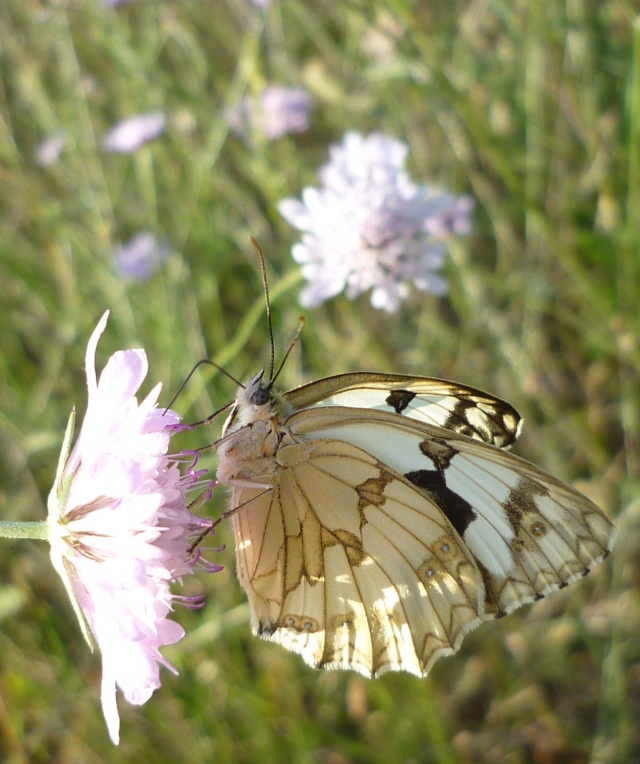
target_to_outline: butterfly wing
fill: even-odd
[[[509,447],[519,435],[521,418],[517,411],[509,404],[482,391],[456,383],[434,378],[363,372],[356,372],[329,377],[294,389],[285,394],[285,400],[296,410],[318,407],[337,406],[364,408],[370,410],[392,413],[444,428],[501,447]]]
[[[374,417],[358,409],[316,409],[297,413],[287,422],[296,437],[343,439],[366,450],[417,488],[421,494],[432,501],[449,520],[481,571],[486,589],[485,614],[503,615],[532,600],[539,599],[584,575],[604,558],[613,544],[615,534],[613,525],[596,504],[574,489],[519,457],[452,432],[380,412]]]
[[[603,558],[612,542],[612,525],[592,501],[528,463],[505,452],[453,432],[388,413],[354,408],[318,407],[295,413],[286,420],[275,460],[272,489],[250,487],[245,478],[234,489],[233,500],[239,574],[250,601],[255,631],[302,655],[310,665],[327,668],[352,668],[370,676],[397,669],[426,675],[437,658],[455,652],[467,632],[482,622],[543,596],[583,575]]]
[[[273,490],[246,504],[252,490],[239,488],[232,500],[244,505],[234,516],[240,578],[251,603],[253,631],[302,655],[306,662],[317,668],[351,668],[372,677],[388,670],[404,670],[424,676],[437,658],[457,651],[464,635],[482,621],[485,596],[483,577],[446,517],[408,481],[381,466],[375,457],[343,441],[323,440],[286,444],[277,451],[280,468]]]

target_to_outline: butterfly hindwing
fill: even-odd
[[[282,601],[282,584],[286,553],[283,517],[280,508],[274,505],[275,491],[258,488],[234,488],[232,494],[233,506],[243,507],[232,515],[232,520],[236,544],[236,553],[238,577],[243,588],[248,593],[251,610],[252,627],[255,632],[259,631],[262,624],[275,623],[281,611]]]

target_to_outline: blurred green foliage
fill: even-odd
[[[122,743],[115,749],[108,739],[99,704],[100,659],[85,646],[61,584],[53,575],[44,544],[3,541],[0,599],[0,759],[7,762],[277,762],[342,764],[348,762],[633,762],[640,758],[640,386],[639,382],[640,36],[632,0],[548,2],[365,0],[275,1],[263,12],[244,0],[158,2],[138,0],[112,8],[79,0],[5,0],[0,6],[0,470],[4,519],[42,519],[69,409],[84,406],[84,352],[89,335],[106,307],[113,312],[98,352],[102,363],[116,348],[145,346],[151,361],[150,385],[162,379],[167,402],[197,361],[208,356],[242,379],[269,359],[259,272],[249,235],[265,248],[272,290],[277,349],[282,352],[297,326],[300,279],[289,250],[296,235],[277,214],[277,201],[317,182],[316,170],[347,129],[384,132],[409,142],[412,177],[476,197],[475,233],[454,245],[446,269],[452,290],[445,300],[416,293],[394,317],[374,312],[365,296],[352,303],[341,296],[307,314],[307,327],[283,374],[284,387],[355,368],[443,376],[489,390],[515,404],[528,422],[517,452],[578,486],[618,518],[620,540],[609,560],[583,582],[468,636],[458,656],[438,663],[428,679],[393,674],[371,682],[349,672],[321,674],[306,667],[299,657],[249,635],[248,610],[233,571],[233,542],[228,527],[217,535],[228,549],[209,556],[226,571],[186,583],[185,592],[207,591],[206,608],[176,613],[189,635],[165,654],[180,670],[140,709],[121,702]],[[224,111],[269,83],[305,86],[314,97],[311,129],[303,134],[247,144],[230,134]],[[127,282],[118,275],[112,255],[116,245],[144,229],[172,247],[169,258],[148,282]],[[130,155],[105,154],[100,143],[117,120],[158,109],[167,116],[167,133]],[[200,369],[175,404],[187,420],[201,419],[231,398],[234,385],[211,370]],[[43,167],[34,153],[43,140],[59,132],[67,139],[58,160]],[[191,447],[213,441],[218,429],[188,435]],[[221,490],[205,511],[216,516],[224,507]]]

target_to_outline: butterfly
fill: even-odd
[[[437,659],[457,652],[465,635],[481,623],[509,613],[582,577],[607,556],[614,539],[613,525],[597,505],[576,490],[506,450],[518,437],[522,419],[510,404],[471,387],[435,378],[360,372],[331,376],[280,394],[274,385],[273,352],[270,372],[260,371],[240,388],[218,443],[218,480],[231,488],[231,517],[235,536],[238,578],[249,599],[253,632],[301,655],[310,666],[326,669],[353,669],[372,678],[392,669],[426,676]]]

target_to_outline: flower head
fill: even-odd
[[[303,232],[302,241],[291,249],[294,259],[302,265],[302,273],[309,283],[300,296],[301,304],[312,308],[346,289],[347,297],[353,298],[371,288],[371,305],[393,313],[408,295],[410,283],[421,291],[444,294],[448,285],[437,272],[443,265],[446,250],[442,240],[452,233],[467,232],[470,227],[469,215],[474,203],[469,197],[458,197],[412,182],[405,169],[408,147],[400,141],[380,134],[366,136],[351,131],[345,135],[342,144],[330,148],[330,161],[319,172],[323,188],[304,188],[302,200],[286,199],[279,204],[279,211],[289,223]]]
[[[165,118],[161,111],[143,114],[120,121],[112,128],[103,141],[104,151],[116,153],[133,153],[145,143],[160,136],[163,132],[165,127]]]
[[[145,231],[134,236],[127,242],[119,246],[114,253],[115,262],[121,274],[127,278],[140,281],[145,281],[152,275],[169,253],[169,247],[159,243],[152,233]]]
[[[175,412],[157,407],[160,384],[139,404],[135,396],[149,369],[144,350],[116,351],[97,380],[95,369],[95,351],[109,314],[105,313],[92,335],[85,355],[89,402],[80,434],[68,458],[73,414],[68,428],[55,482],[48,503],[52,563],[63,580],[90,646],[99,645],[103,660],[102,705],[109,732],[115,744],[119,739],[119,717],[116,702],[116,683],[130,703],[143,704],[160,685],[159,664],[176,671],[160,654],[159,647],[179,641],[185,633],[180,625],[168,619],[174,598],[169,589],[170,583],[193,571],[194,557],[190,552],[193,533],[205,523],[187,510],[186,491],[197,479],[197,475],[182,476],[175,460],[167,456],[171,426],[180,420]]]
[[[304,132],[309,127],[309,114],[312,104],[311,95],[304,88],[290,88],[274,85],[266,87],[258,97],[245,96],[236,108],[228,111],[227,116],[232,129],[241,137],[246,140],[254,131],[262,135],[268,140],[274,140],[288,133]]]

